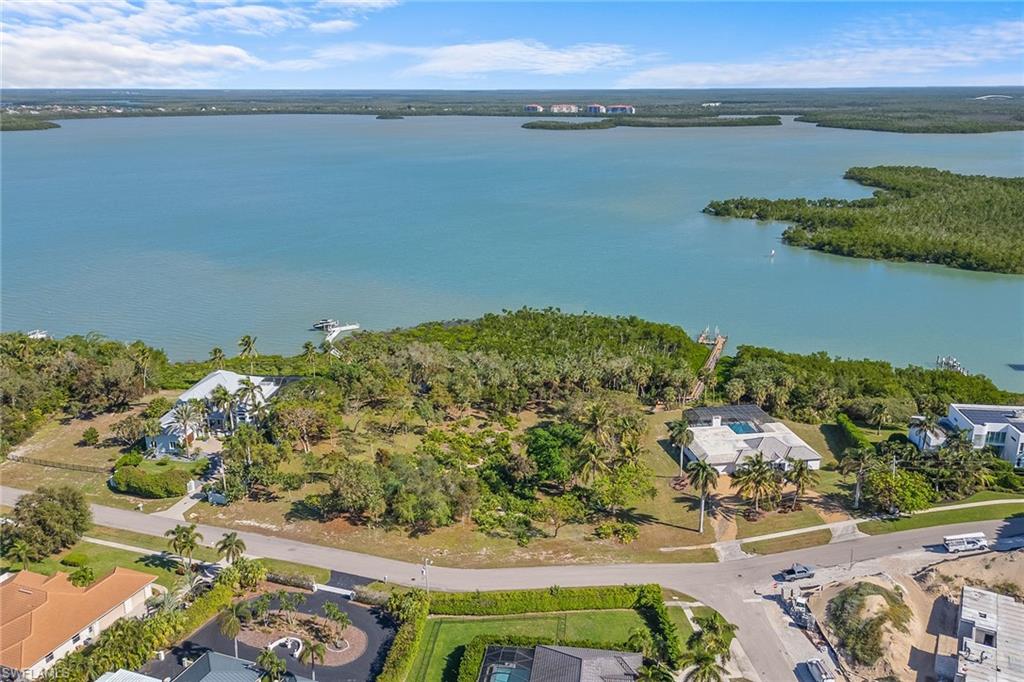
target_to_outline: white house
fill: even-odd
[[[925,432],[920,426],[912,425],[908,432],[908,439],[920,449],[932,450],[941,446],[951,432],[964,432],[975,449],[990,447],[994,449],[999,457],[1019,467],[1024,467],[1024,406],[1011,406],[968,404],[950,404],[947,415],[938,422],[938,427]]]
[[[703,460],[715,467],[721,473],[732,474],[737,467],[756,453],[760,453],[772,464],[782,470],[788,470],[791,460],[805,460],[811,469],[820,469],[821,455],[814,450],[784,424],[776,420],[755,405],[736,405],[730,406],[696,408],[685,411],[693,439],[683,452],[688,461]]]
[[[220,431],[230,428],[231,416],[235,425],[251,422],[253,408],[266,402],[287,380],[281,377],[266,377],[242,375],[226,370],[217,370],[210,373],[179,396],[174,407],[160,418],[161,432],[153,439],[147,438],[147,448],[154,448],[159,454],[170,454],[178,451],[183,440],[191,441],[196,434],[193,429],[189,429],[189,433],[185,434],[181,425],[177,424],[175,418],[175,407],[191,400],[199,400],[206,404],[208,411],[208,425],[211,430]],[[213,393],[219,385],[233,395],[237,394],[246,378],[259,388],[253,404],[237,399],[234,404],[233,414],[226,413],[212,402]]]
[[[524,111],[528,113],[542,113],[544,110],[544,106],[537,104],[528,104],[524,106]]]
[[[570,113],[578,113],[579,109],[578,105],[572,104],[553,104],[550,108],[551,113],[557,113],[561,114]]]
[[[86,587],[75,587],[63,572],[47,576],[23,570],[0,586],[0,666],[4,679],[19,674],[28,679],[39,678],[62,657],[94,641],[103,631],[121,618],[144,616],[146,600],[154,594],[156,576],[117,566],[113,572]]]
[[[966,586],[962,590],[959,618],[958,635],[960,644],[957,659],[956,682],[1018,682],[1024,679],[1024,605],[1010,597],[974,587]]]
[[[612,114],[636,114],[636,109],[633,105],[625,104],[615,104],[607,106],[607,113]]]
[[[606,107],[600,104],[596,103],[591,103],[586,108],[586,112],[592,114],[602,114],[606,113]]]

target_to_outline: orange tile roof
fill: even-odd
[[[137,593],[156,579],[154,575],[118,567],[113,572],[87,587],[76,587],[69,582],[67,574],[59,572],[49,577],[24,570],[0,585],[0,666],[18,670],[28,669],[89,625]]]

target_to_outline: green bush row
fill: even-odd
[[[457,678],[457,682],[476,682],[488,646],[502,646],[531,647],[556,644],[562,646],[603,649],[615,651],[619,650],[624,651],[628,649],[628,645],[621,642],[615,643],[581,640],[559,641],[549,637],[503,636],[497,635],[477,635],[465,647],[461,659]]]
[[[47,678],[67,682],[92,682],[107,671],[122,669],[134,670],[143,666],[152,656],[154,651],[167,647],[182,637],[199,628],[232,602],[235,595],[230,587],[218,584],[184,610],[165,611],[145,620],[131,619],[121,619],[102,633],[96,643],[62,658],[47,674]]]
[[[182,496],[186,494],[188,481],[192,478],[187,471],[177,468],[150,474],[135,466],[123,466],[116,470],[112,478],[114,488],[120,492],[146,498],[157,499]]]
[[[393,640],[388,654],[381,671],[377,678],[377,682],[405,682],[408,675],[414,663],[425,629],[429,612],[429,599],[425,597],[418,599],[409,616],[400,626]]]
[[[837,424],[842,432],[847,447],[868,448],[874,448],[873,444],[846,414],[839,413],[836,418]]]
[[[278,571],[266,573],[266,581],[282,585],[304,589],[311,591],[315,591],[316,587],[316,581],[312,575],[300,573],[292,573]]]
[[[682,647],[677,626],[670,617],[663,600],[660,586],[656,584],[648,584],[640,587],[640,593],[636,601],[635,607],[645,620],[654,638],[659,654],[659,658],[673,670],[679,669],[683,657]]]
[[[509,614],[583,610],[624,609],[634,608],[644,587],[625,585],[581,588],[564,588],[555,586],[545,589],[477,592],[467,593],[436,593],[431,596],[430,613],[440,615],[505,615]],[[660,597],[660,587],[654,585],[657,590]]]

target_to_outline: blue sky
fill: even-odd
[[[7,0],[3,6],[3,87],[338,88],[407,89],[802,87],[942,85],[1024,85],[1024,3],[841,3],[506,2],[500,3],[368,0]]]

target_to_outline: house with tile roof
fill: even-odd
[[[38,679],[54,664],[64,656],[96,639],[100,633],[121,618],[143,616],[146,609],[145,602],[156,590],[155,575],[118,567],[109,574],[86,587],[73,586],[66,573],[58,572],[51,577],[23,570],[0,585],[0,667],[5,678],[22,676],[28,679]]]
[[[641,653],[564,646],[540,645],[532,648],[494,645],[487,647],[477,682],[634,682],[639,679],[643,658]]]

